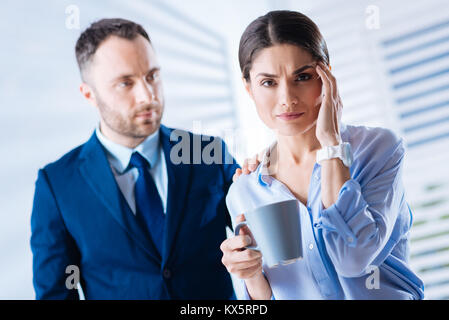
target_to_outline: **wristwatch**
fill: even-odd
[[[335,146],[328,146],[321,149],[317,151],[316,160],[319,164],[322,160],[326,160],[336,158],[340,158],[345,166],[349,168],[353,162],[353,156],[350,144],[346,142],[339,144]]]

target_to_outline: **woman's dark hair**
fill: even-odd
[[[141,25],[125,19],[117,18],[113,18],[111,19],[102,19],[91,24],[78,38],[75,48],[76,57],[81,74],[83,76],[84,71],[91,60],[97,49],[108,37],[112,35],[131,40],[135,39],[139,35],[141,35],[151,43],[151,41],[147,33]]]
[[[280,44],[290,44],[298,46],[306,50],[317,60],[329,65],[329,56],[326,43],[317,26],[310,18],[301,13],[293,11],[281,10],[283,11],[272,11],[254,20],[245,30],[241,38],[239,48],[239,62],[243,77],[248,81],[250,80],[249,74],[253,60],[258,52],[265,48]]]

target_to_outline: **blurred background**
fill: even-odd
[[[388,127],[404,138],[408,146],[403,178],[414,217],[411,235],[411,267],[425,281],[426,299],[449,299],[449,2],[442,0],[413,1],[359,0],[212,0],[131,0],[127,1],[3,0],[0,5],[0,28],[2,32],[0,56],[0,220],[0,299],[35,299],[32,284],[32,257],[29,244],[31,210],[37,170],[88,139],[98,121],[97,111],[85,102],[78,90],[80,82],[74,51],[75,43],[80,33],[93,21],[106,17],[122,17],[141,23],[149,33],[161,64],[167,110],[162,121],[167,125],[223,137],[239,162],[264,148],[274,139],[258,118],[253,105],[244,92],[237,57],[239,39],[246,26],[257,17],[275,9],[299,10],[316,22],[325,37],[330,52],[332,71],[336,77],[344,106],[343,121],[349,124]]]

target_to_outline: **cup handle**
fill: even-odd
[[[239,235],[239,232],[242,227],[248,225],[246,221],[243,221],[236,225],[234,233],[235,235]],[[259,247],[257,246],[247,246],[244,248],[260,251]]]

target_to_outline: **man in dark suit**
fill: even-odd
[[[224,199],[238,165],[229,154],[224,143],[217,138],[211,140],[180,130],[169,129],[161,124],[164,105],[159,65],[149,37],[140,25],[121,19],[103,19],[93,24],[81,34],[76,45],[76,55],[83,82],[80,87],[82,95],[99,110],[100,123],[89,140],[39,171],[37,180],[31,221],[34,283],[37,299],[78,299],[79,295],[73,280],[78,278],[86,299],[232,299],[234,295],[231,279],[221,260],[220,244],[226,237],[225,226],[232,226]],[[194,149],[196,138],[200,147]]]

